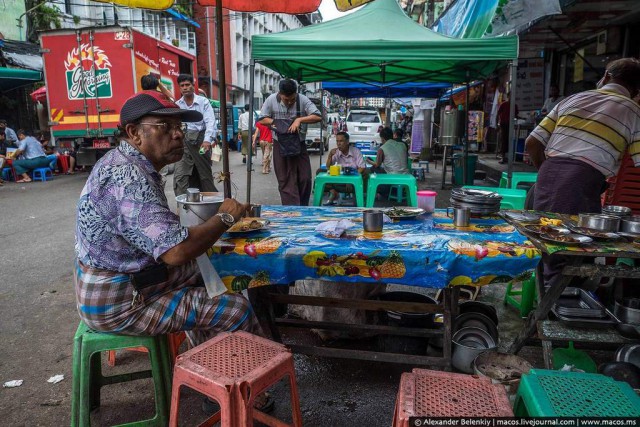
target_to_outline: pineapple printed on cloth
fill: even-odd
[[[442,288],[448,285],[468,284],[481,286],[500,280],[507,281],[535,267],[540,258],[540,252],[512,226],[498,217],[475,219],[469,228],[456,229],[444,210],[437,210],[434,214],[385,224],[381,233],[364,233],[362,226],[362,208],[305,207],[297,206],[262,206],[262,217],[271,221],[266,229],[239,235],[224,234],[208,252],[209,257],[230,292],[240,292],[245,289],[272,284],[288,284],[297,280],[324,280],[346,283],[394,283],[423,287]],[[319,223],[338,220],[349,220],[356,224],[338,236],[323,235],[315,230]]]

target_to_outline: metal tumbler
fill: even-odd
[[[465,207],[465,208],[454,208],[453,222],[455,227],[468,227],[470,224],[470,216],[471,212],[470,209]]]
[[[369,232],[381,232],[383,229],[383,212],[380,210],[364,210],[363,213],[363,225],[364,231]]]
[[[187,188],[186,199],[187,202],[201,202],[201,194],[199,189],[197,188]]]
[[[250,213],[250,217],[260,217],[261,215],[261,205],[251,205]]]

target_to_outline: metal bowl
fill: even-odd
[[[614,314],[620,321],[624,323],[628,323],[636,325],[640,325],[640,309],[637,304],[640,299],[634,298],[625,298],[621,301],[615,301],[614,310]]]
[[[629,217],[621,218],[620,231],[628,233],[640,234],[640,216],[631,216]]]
[[[620,226],[620,218],[615,216],[600,214],[589,213],[587,214],[579,214],[578,225],[580,227],[603,231],[612,232],[617,232]]]
[[[452,339],[453,346],[452,365],[460,371],[471,374],[473,373],[473,362],[477,356],[487,350],[496,349],[496,343],[490,335],[484,330],[477,328],[462,328],[455,333]]]
[[[627,362],[632,363],[640,368],[640,344],[625,344],[619,348],[616,352],[616,361]]]
[[[632,211],[631,208],[624,206],[607,205],[602,208],[602,212],[605,214],[614,216],[623,217],[630,215]]]

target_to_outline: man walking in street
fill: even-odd
[[[199,188],[201,192],[216,192],[211,166],[210,151],[212,144],[216,145],[216,119],[212,108],[208,99],[195,94],[194,79],[190,74],[179,74],[177,80],[182,96],[176,103],[181,109],[198,111],[204,117],[199,121],[187,123],[187,130],[184,137],[184,152],[181,160],[176,163],[174,179],[174,192],[176,196],[186,193],[187,188]]]
[[[283,205],[293,205],[308,206],[312,186],[311,165],[304,140],[305,135],[301,128],[303,124],[315,123],[321,121],[321,113],[309,98],[301,94],[297,94],[297,85],[292,79],[286,79],[279,82],[279,93],[270,95],[264,103],[261,110],[260,122],[274,130],[273,157],[273,165],[278,182],[278,187]]]
[[[250,142],[249,133],[249,111],[250,105],[246,104],[244,107],[244,112],[239,116],[238,121],[238,126],[241,139],[241,152],[243,156],[243,163],[246,163],[246,157],[249,152],[249,140]]]
[[[633,58],[622,58],[608,64],[604,75],[597,85],[597,89],[583,92],[570,96],[559,102],[526,139],[526,149],[539,173],[535,188],[533,209],[541,211],[569,214],[601,211],[601,194],[606,187],[606,179],[617,174],[621,158],[628,149],[636,167],[640,165],[640,106],[632,100],[640,92],[640,61]],[[545,282],[549,283],[561,270],[564,260],[556,258],[550,259],[543,257],[545,265]]]

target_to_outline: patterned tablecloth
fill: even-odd
[[[386,223],[382,233],[364,233],[362,226],[362,208],[336,208],[285,206],[262,206],[262,218],[271,220],[266,230],[238,236],[224,235],[208,252],[213,264],[229,289],[238,292],[245,288],[271,284],[288,284],[296,280],[310,279],[346,282],[392,283],[431,288],[442,288],[448,285],[474,284],[481,285],[506,281],[535,267],[540,257],[540,252],[513,226],[498,217],[478,219],[473,218],[469,227],[456,229],[444,210],[438,210],[432,215],[423,215],[414,219]],[[327,237],[314,231],[321,222],[349,218],[355,225],[338,238]]]

